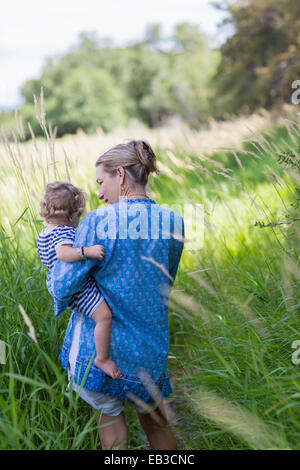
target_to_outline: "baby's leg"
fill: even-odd
[[[92,317],[96,323],[94,331],[95,344],[97,355],[94,362],[96,366],[108,375],[113,378],[121,378],[121,373],[112,360],[109,355],[110,334],[111,326],[111,312],[104,299],[93,313]]]

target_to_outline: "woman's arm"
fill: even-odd
[[[82,260],[82,253],[81,248],[75,248],[70,244],[63,244],[56,248],[56,254],[58,259],[65,262],[74,262]],[[102,260],[104,256],[104,248],[101,244],[88,247],[84,247],[84,255],[88,258],[93,258],[97,259]]]
[[[91,270],[96,266],[100,266],[101,260],[94,258],[71,263],[65,262],[58,260],[55,263],[51,272],[51,275],[47,281],[48,288],[52,295],[54,300],[54,306],[55,316],[61,315],[67,307],[73,295],[82,289],[87,281]],[[85,216],[76,232],[75,240],[72,247],[79,248],[82,246],[90,246],[97,245],[100,240],[97,237],[96,229],[97,229],[96,222],[99,222],[97,215],[101,215],[98,210],[96,215],[95,210]],[[106,238],[100,242],[106,247]]]

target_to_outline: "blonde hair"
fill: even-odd
[[[144,141],[130,141],[129,143],[117,145],[106,152],[99,157],[96,162],[96,167],[103,164],[104,171],[111,174],[115,174],[118,166],[122,166],[125,170],[132,182],[143,185],[147,184],[149,174],[152,172],[159,173],[156,163],[156,156],[148,143]]]
[[[44,194],[40,202],[40,216],[46,220],[57,219],[72,222],[72,221],[80,218],[84,211],[85,205],[85,197],[83,192],[80,188],[76,187],[70,183],[66,182],[55,181],[46,185]]]

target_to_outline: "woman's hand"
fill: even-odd
[[[94,246],[86,247],[84,248],[84,252],[86,257],[89,258],[93,258],[101,260],[103,259],[105,253],[104,252],[104,247],[101,245],[92,245]]]

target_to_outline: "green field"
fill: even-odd
[[[0,449],[100,449],[95,418],[90,409],[74,392],[66,392],[67,378],[58,360],[58,355],[68,320],[68,313],[54,319],[51,298],[46,288],[46,274],[35,249],[36,237],[42,226],[38,213],[38,205],[44,183],[55,179],[68,180],[83,188],[88,195],[87,211],[99,207],[94,171],[95,161],[100,153],[111,146],[130,138],[149,140],[157,154],[161,174],[150,180],[148,194],[160,204],[191,202],[203,204],[205,225],[203,246],[197,251],[184,250],[169,306],[170,330],[170,371],[174,392],[169,400],[170,416],[180,449],[298,449],[300,434],[300,396],[299,365],[292,360],[292,342],[300,339],[299,316],[299,194],[295,191],[300,185],[299,166],[300,130],[299,119],[289,108],[276,115],[265,113],[221,123],[212,122],[209,129],[196,132],[184,127],[154,129],[150,130],[141,125],[134,128],[116,130],[113,134],[88,136],[83,133],[55,140],[48,128],[46,137],[23,142],[21,127],[18,135],[1,136],[0,153],[1,202],[0,297],[0,340],[5,343],[5,354],[0,363]],[[147,445],[135,414],[129,407],[125,411],[128,424],[130,449],[144,449]],[[19,306],[23,307],[34,327],[35,337],[31,336]]]

